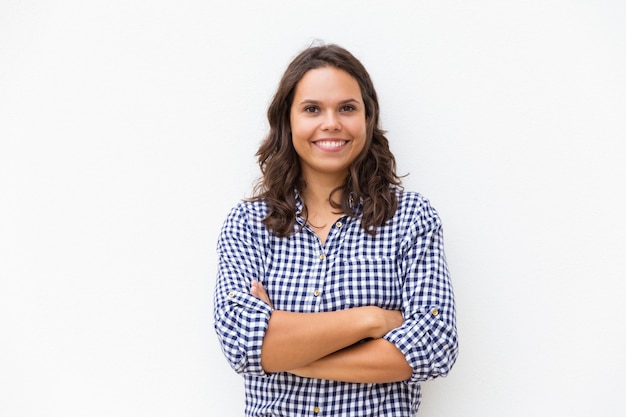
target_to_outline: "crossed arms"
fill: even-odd
[[[395,345],[381,338],[386,333],[402,325],[404,321],[400,311],[386,310],[373,306],[364,306],[340,311],[315,313],[298,313],[276,310],[272,312],[263,341],[261,352],[261,364],[265,372],[289,372],[300,376],[349,382],[374,383],[393,382],[407,380],[411,377],[412,371],[404,356]],[[271,300],[261,283],[254,281],[251,287],[251,294],[272,306]],[[356,343],[365,339],[372,339],[361,343]]]

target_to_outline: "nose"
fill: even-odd
[[[322,122],[322,130],[327,131],[337,131],[341,129],[341,124],[339,120],[338,115],[334,111],[330,111],[325,113],[324,118]]]

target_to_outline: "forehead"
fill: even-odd
[[[296,85],[295,92],[295,97],[303,98],[320,99],[325,97],[329,99],[336,98],[344,100],[349,96],[353,99],[362,100],[360,87],[357,80],[346,71],[333,67],[322,67],[307,71]]]

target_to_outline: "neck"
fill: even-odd
[[[343,185],[344,178],[316,176],[314,177],[309,176],[308,178],[305,178],[305,188],[303,191],[303,198],[308,207],[322,207],[326,206],[330,207],[329,199],[331,192],[342,185]],[[336,201],[341,198],[341,191],[338,191],[334,196]]]

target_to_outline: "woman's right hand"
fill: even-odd
[[[401,312],[396,310],[386,310],[379,307],[369,306],[370,307],[363,307],[369,309],[368,314],[371,314],[370,318],[373,320],[372,338],[380,338],[390,331],[401,326],[405,322]]]

